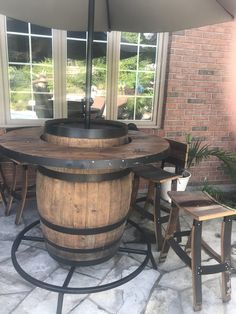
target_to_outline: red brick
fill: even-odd
[[[227,149],[236,150],[236,122],[231,119],[232,113],[228,111],[225,102],[235,104],[235,82],[232,82],[232,73],[229,64],[231,57],[231,52],[234,47],[232,43],[233,35],[236,39],[236,23],[224,23],[222,24],[209,26],[196,29],[188,30],[172,34],[169,49],[169,60],[167,88],[167,95],[169,95],[165,101],[164,129],[160,130],[151,130],[156,134],[164,136],[170,135],[175,138],[184,141],[186,134],[191,133],[194,137],[205,138],[210,145]],[[203,184],[204,179],[206,176],[209,182],[218,183],[230,182],[230,180],[220,168],[221,163],[212,159],[199,165],[192,175],[191,182],[199,183]],[[187,102],[190,99],[203,100],[205,104],[191,103]],[[208,70],[213,75],[206,75],[206,72],[198,70]],[[206,127],[208,131],[199,131],[200,127]]]

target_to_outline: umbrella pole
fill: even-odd
[[[90,113],[91,109],[90,106],[92,102],[91,95],[92,75],[92,49],[93,45],[94,25],[94,15],[95,1],[93,0],[89,0],[88,15],[88,36],[86,54],[86,92],[85,113],[85,128],[88,129],[90,128]]]

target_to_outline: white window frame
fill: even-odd
[[[138,127],[147,128],[161,128],[162,122],[163,109],[164,97],[164,90],[166,74],[167,55],[168,49],[169,33],[160,33],[158,41],[157,58],[156,68],[160,70],[158,70],[156,72],[154,91],[153,112],[153,116],[151,121],[137,120],[118,120],[125,123],[134,122]],[[121,32],[111,32],[110,37],[108,48],[108,63],[107,94],[106,103],[115,105],[106,107],[107,113],[106,118],[108,119],[117,120],[117,103],[118,89],[113,87],[118,85],[119,66],[120,52],[120,46]]]
[[[54,73],[54,118],[60,118],[67,117],[66,88],[66,73],[67,49],[66,47],[67,35],[66,31],[56,30],[52,29],[52,53]],[[5,16],[0,14],[0,102],[0,125],[4,127],[17,126],[42,125],[46,119],[11,119],[10,114],[9,79],[8,78],[8,63]],[[154,103],[152,121],[134,120],[119,120],[126,123],[133,122],[139,127],[150,128],[160,128],[162,119],[164,96],[164,91],[166,67],[168,43],[168,33],[159,34],[157,54],[157,67],[154,91]],[[121,35],[120,31],[108,33],[107,54],[107,81],[106,104],[106,119],[116,120],[117,114],[117,92],[119,68],[120,46],[119,46]]]

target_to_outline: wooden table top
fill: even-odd
[[[102,148],[82,148],[61,146],[47,142],[41,139],[43,132],[43,127],[32,127],[19,129],[12,131],[0,136],[0,153],[16,161],[45,166],[87,169],[121,169],[133,167],[143,164],[149,163],[161,160],[168,155],[169,145],[166,140],[157,136],[146,134],[138,131],[129,131],[128,135],[131,139],[130,143],[116,147]]]

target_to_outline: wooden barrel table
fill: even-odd
[[[0,138],[0,151],[10,158],[39,165],[37,175],[37,202],[43,234],[48,252],[53,258],[62,263],[70,265],[91,265],[100,263],[110,258],[117,252],[125,226],[129,209],[132,186],[132,174],[130,168],[143,164],[159,160],[165,157],[168,152],[168,144],[165,140],[155,136],[149,136],[139,132],[129,132],[125,124],[113,121],[91,121],[91,129],[84,129],[82,121],[65,119],[46,121],[44,128],[30,128],[13,131]]]

